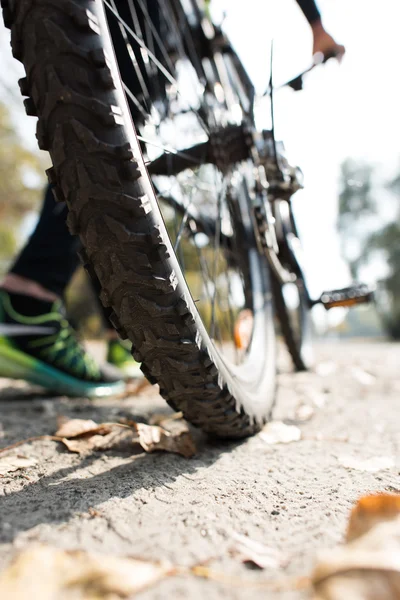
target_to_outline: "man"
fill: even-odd
[[[77,251],[80,242],[70,235],[65,224],[68,209],[55,203],[50,187],[47,187],[43,207],[36,229],[0,286],[0,376],[25,379],[59,393],[77,396],[105,396],[124,390],[123,373],[107,364],[100,367],[78,342],[76,335],[65,316],[62,301],[66,287],[78,265]],[[313,53],[343,55],[344,49],[325,31],[314,0],[297,0],[312,29],[313,37]],[[109,341],[108,360],[128,369],[137,367],[126,349],[116,339]]]
[[[79,263],[77,251],[80,245],[78,239],[70,235],[65,223],[67,212],[66,207],[58,205],[55,201],[50,187],[48,186],[39,220],[35,230],[1,284],[0,291],[0,376],[28,380],[58,393],[74,396],[107,396],[124,390],[124,373],[108,364],[100,367],[79,343],[76,334],[66,318],[62,302],[66,288]],[[129,353],[116,338],[108,341],[108,360],[128,369],[136,365]],[[112,329],[109,337],[115,338],[116,334]]]

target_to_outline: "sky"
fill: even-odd
[[[294,202],[296,216],[302,236],[308,279],[313,294],[318,295],[322,290],[346,285],[350,282],[348,270],[341,259],[335,225],[337,211],[339,164],[348,157],[376,164],[382,177],[389,177],[400,169],[400,87],[398,79],[400,52],[400,37],[397,30],[400,19],[400,2],[396,0],[318,0],[325,27],[337,41],[345,45],[347,52],[340,66],[333,60],[315,70],[305,79],[304,91],[296,93],[289,89],[280,90],[276,95],[275,106],[277,136],[283,139],[292,161],[301,167],[305,175],[306,189],[298,194]],[[274,39],[274,79],[276,84],[284,82],[301,72],[311,64],[312,37],[310,28],[294,0],[221,0],[213,0],[226,14],[224,25],[259,91],[265,90],[269,76],[270,41]],[[369,280],[379,277],[381,265],[362,274]],[[265,128],[269,125],[268,104],[265,108]]]
[[[400,20],[400,2],[396,0],[318,0],[325,28],[348,49],[341,65],[333,61],[315,70],[306,78],[304,91],[297,93],[287,89],[277,93],[275,107],[277,136],[283,138],[291,160],[302,167],[305,177],[306,189],[298,193],[294,203],[295,213],[303,241],[308,281],[313,295],[317,297],[323,290],[346,285],[350,282],[348,270],[341,258],[335,223],[337,214],[338,176],[341,162],[349,157],[376,164],[383,177],[390,177],[400,165],[400,88],[398,81],[400,46],[398,27]],[[294,0],[213,0],[215,14],[225,11],[224,25],[259,92],[265,91],[269,76],[270,43],[274,39],[274,77],[277,84],[292,78],[311,64],[312,32]],[[7,52],[4,32],[0,32],[1,50],[3,68],[10,85],[22,76],[21,67]],[[28,145],[35,146],[34,121],[14,107],[15,120]],[[261,127],[269,127],[269,106],[264,102],[259,104],[257,111]],[[381,265],[364,273],[367,279],[379,278]]]

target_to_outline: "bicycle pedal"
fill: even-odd
[[[323,292],[319,300],[314,304],[322,304],[325,308],[327,310],[338,307],[352,307],[357,305],[371,302],[374,296],[373,289],[363,283],[345,288],[328,291]]]

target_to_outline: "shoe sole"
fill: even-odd
[[[117,394],[124,391],[126,385],[122,382],[106,384],[100,384],[86,383],[78,380],[73,377],[54,368],[37,359],[8,346],[3,343],[0,346],[0,376],[13,379],[21,379],[41,386],[55,393],[68,396],[97,398],[106,397]]]

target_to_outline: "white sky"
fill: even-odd
[[[400,164],[400,86],[399,81],[400,37],[398,30],[400,19],[400,2],[396,0],[318,0],[326,29],[340,42],[346,45],[347,53],[340,67],[332,61],[325,66],[317,69],[306,79],[304,91],[296,94],[284,89],[276,97],[276,124],[278,136],[284,139],[291,158],[301,166],[306,178],[306,191],[299,193],[295,203],[295,209],[305,249],[309,281],[312,293],[318,295],[324,289],[345,285],[349,282],[347,269],[339,257],[339,248],[335,228],[337,205],[339,164],[347,157],[363,159],[382,165],[382,171],[390,176]],[[276,83],[286,81],[310,65],[311,57],[311,32],[295,0],[212,0],[216,8],[222,7],[226,12],[225,26],[259,91],[265,90],[269,75],[270,42],[274,37],[275,77]],[[18,126],[29,144],[34,143],[34,121],[17,111]],[[1,43],[2,64],[5,69],[11,57]],[[21,76],[20,66],[13,60],[11,70],[16,70],[15,80]],[[269,124],[269,107],[265,104],[265,127]],[[379,274],[370,272],[371,277]]]
[[[277,94],[275,107],[277,135],[284,140],[291,158],[301,166],[306,178],[306,190],[298,194],[295,204],[296,215],[303,237],[309,281],[313,293],[318,294],[325,288],[345,285],[349,282],[347,270],[340,259],[335,224],[337,209],[339,164],[347,157],[362,159],[381,165],[382,172],[390,176],[400,164],[400,86],[399,81],[400,37],[398,30],[400,19],[400,2],[396,0],[319,0],[318,4],[322,14],[325,27],[338,41],[346,46],[347,52],[341,66],[332,61],[314,71],[306,78],[303,92],[294,93],[290,90],[283,90]],[[225,26],[259,91],[264,91],[269,77],[270,41],[274,38],[274,61],[275,83],[281,83],[298,74],[310,64],[312,43],[311,30],[294,0],[214,0],[226,10]],[[265,112],[268,127],[268,105]],[[380,274],[369,272],[371,277]]]

